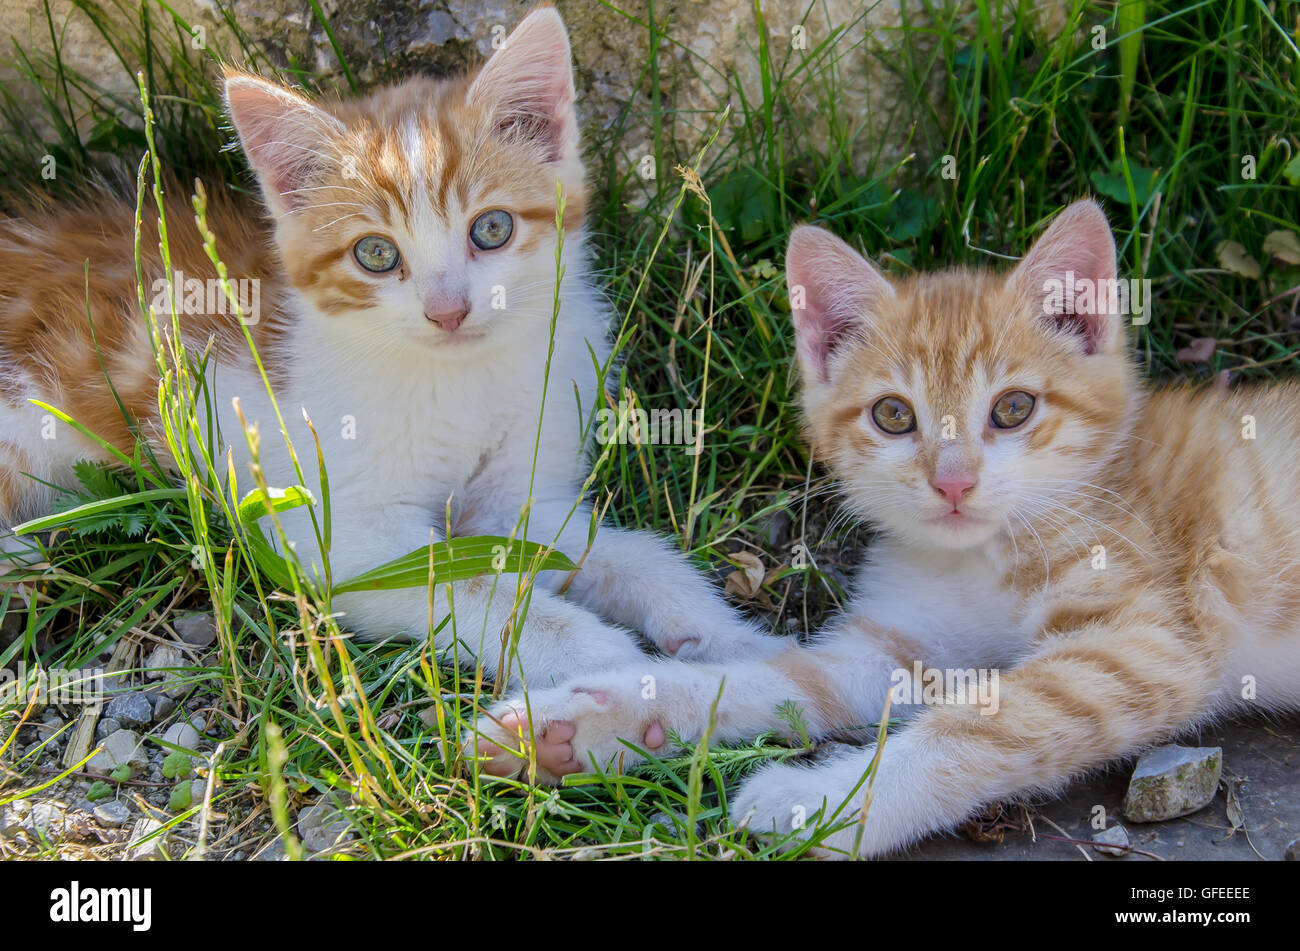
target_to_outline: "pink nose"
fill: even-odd
[[[468,314],[468,309],[463,308],[437,313],[426,314],[427,319],[434,323],[445,331],[451,332],[456,330],[462,323]]]
[[[938,492],[946,497],[956,511],[964,496],[977,485],[976,479],[965,477],[949,477],[945,478],[932,480],[931,484]]]

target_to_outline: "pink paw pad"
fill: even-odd
[[[664,648],[667,653],[674,656],[678,654],[682,648],[690,644],[699,644],[699,637],[688,636],[686,637],[674,638],[670,639],[665,643]]]

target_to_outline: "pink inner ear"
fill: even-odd
[[[469,98],[491,110],[496,120],[498,130],[518,136],[521,140],[538,142],[545,147],[547,160],[554,161],[564,157],[577,146],[577,124],[570,48],[566,30],[557,12],[550,8],[540,8],[527,16],[486,64],[470,88]]]
[[[1057,326],[1081,337],[1086,353],[1094,353],[1117,332],[1120,320],[1115,297],[1117,268],[1114,241],[1103,211],[1094,201],[1078,201],[1060,213],[1012,274],[1021,294],[1038,302],[1044,315]]]
[[[305,205],[307,199],[294,192],[309,180],[315,168],[331,154],[331,140],[343,131],[341,123],[305,100],[272,84],[249,77],[235,76],[226,82],[227,106],[245,152],[262,185],[268,201],[286,211]]]
[[[805,372],[821,380],[827,380],[830,358],[849,336],[867,324],[872,306],[893,292],[887,280],[848,245],[830,233],[816,227],[804,226],[792,232],[786,260],[787,282],[795,329],[797,350]]]

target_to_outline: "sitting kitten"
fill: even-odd
[[[1300,706],[1300,502],[1293,483],[1300,464],[1300,389],[1294,384],[1226,391],[1144,388],[1128,349],[1123,315],[1099,308],[1062,309],[1049,292],[1056,281],[1112,282],[1116,275],[1116,249],[1098,205],[1079,201],[1061,214],[1018,267],[1006,275],[960,270],[889,280],[839,239],[813,226],[793,233],[786,259],[806,415],[814,446],[829,463],[857,514],[881,527],[849,610],[808,647],[792,646],[774,658],[719,666],[646,663],[529,694],[543,776],[638,759],[617,737],[666,754],[669,729],[691,742],[703,736],[723,677],[712,740],[743,740],[764,731],[792,732],[777,707],[796,701],[816,738],[879,721],[892,689],[892,715],[908,722],[884,744],[860,845],[862,855],[884,854],[958,823],[984,805],[1013,796],[1057,790],[1072,777],[1232,711],[1285,711]],[[863,802],[873,745],[809,766],[767,766],[747,780],[730,806],[756,830],[787,832],[822,808],[852,819]],[[940,693],[926,706],[911,687],[917,663],[928,670],[984,668],[1000,675],[985,698]],[[834,849],[852,850],[857,823],[825,840]],[[522,722],[519,703],[505,703],[496,713],[507,729]],[[514,764],[499,753],[487,766],[504,773]]]
[[[608,311],[592,283],[582,229],[586,199],[567,33],[554,9],[531,13],[474,77],[439,81],[418,78],[360,100],[317,105],[272,83],[232,70],[224,88],[230,116],[259,182],[271,223],[213,190],[209,220],[233,280],[259,280],[257,322],[251,327],[305,471],[307,488],[319,486],[312,441],[299,407],[309,413],[321,436],[332,492],[332,577],[343,580],[448,535],[510,534],[531,491],[530,537],[578,558],[586,548],[591,509],[578,501],[585,470],[574,388],[586,415],[597,410],[601,384],[592,362],[608,358]],[[129,453],[134,438],[105,377],[161,454],[156,368],[137,301],[131,207],[105,201],[95,207],[0,223],[0,514],[6,525],[45,512],[53,493],[37,479],[67,485],[76,459],[108,459],[100,448],[26,401],[46,400]],[[726,658],[765,644],[683,559],[653,535],[604,527],[565,597],[554,592],[565,574],[544,572],[533,594],[512,672],[541,684],[643,658],[629,627],[680,658]],[[213,388],[220,429],[247,487],[248,447],[231,403],[237,396],[249,421],[260,421],[262,461],[272,487],[297,481],[238,323],[199,294],[180,317],[187,345],[198,350],[215,337]],[[461,640],[461,657],[495,674],[516,591],[515,576],[454,585],[455,621],[439,632],[439,648]],[[426,634],[430,623],[425,589],[349,593],[334,600],[350,628],[367,635]],[[214,277],[189,210],[177,200],[167,214],[173,270],[201,283]],[[567,199],[561,304],[534,478],[533,467],[555,289],[557,179]],[[287,513],[286,527],[304,564],[321,560],[306,509]],[[146,290],[164,276],[155,226],[142,237]],[[446,585],[437,584],[433,624],[449,614]],[[164,282],[159,323],[171,327]],[[82,267],[90,266],[89,323]]]

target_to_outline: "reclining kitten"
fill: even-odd
[[[317,104],[263,79],[231,71],[224,87],[230,116],[257,177],[271,221],[210,187],[209,221],[233,281],[259,281],[252,331],[305,470],[307,488],[318,486],[312,439],[299,410],[305,407],[320,433],[332,491],[332,574],[344,580],[448,535],[510,534],[531,491],[530,537],[578,558],[587,546],[590,506],[571,515],[586,470],[574,392],[587,416],[597,410],[602,388],[592,363],[609,357],[608,310],[591,281],[582,231],[586,198],[567,31],[549,7],[530,14],[475,76],[443,81],[415,79],[355,101]],[[67,486],[77,459],[108,460],[105,451],[27,401],[44,399],[129,453],[134,439],[105,376],[159,454],[165,452],[157,410],[157,371],[137,301],[131,207],[105,200],[0,223],[0,514],[5,527],[47,511],[53,492],[37,479]],[[651,534],[604,527],[565,598],[553,591],[566,575],[546,572],[537,583],[512,670],[541,685],[645,657],[626,628],[635,628],[667,652],[686,658],[735,656],[765,644],[682,558]],[[247,420],[260,421],[262,461],[272,487],[298,482],[236,318],[208,311],[201,292],[180,317],[187,346],[199,351],[215,336],[214,398],[221,434],[246,485],[249,452],[231,401],[238,396]],[[495,673],[516,589],[515,577],[472,580],[454,585],[455,628],[466,661],[480,648],[488,674]],[[367,635],[427,634],[427,591],[419,588],[338,595],[345,626]],[[214,276],[186,201],[177,194],[167,217],[173,268],[182,280],[210,282]],[[566,195],[564,281],[534,479],[533,470],[555,288],[557,179]],[[304,563],[321,561],[306,509],[286,513],[286,529]],[[141,245],[147,291],[164,276],[152,217]],[[438,584],[433,623],[448,615],[446,586]],[[171,325],[164,281],[159,324]],[[449,623],[436,641],[445,650],[454,635]],[[89,324],[83,267],[89,267]]]
[[[745,740],[764,731],[792,732],[777,707],[793,699],[816,738],[879,721],[891,690],[903,727],[884,743],[860,845],[861,855],[878,856],[955,825],[987,803],[1058,789],[1072,777],[1233,711],[1277,712],[1300,708],[1300,387],[1290,384],[1236,390],[1148,389],[1140,381],[1127,342],[1125,317],[1106,308],[1062,308],[1061,286],[1113,287],[1117,257],[1105,216],[1092,201],[1067,208],[1010,274],[956,270],[897,279],[885,277],[837,237],[811,226],[792,234],[787,261],[805,413],[813,445],[830,466],[856,513],[880,527],[848,610],[808,647],[791,646],[773,659],[693,667],[664,660],[529,693],[540,773],[553,782],[566,772],[638,761],[619,737],[663,755],[672,730],[690,743],[703,736],[723,677],[713,741]],[[757,831],[788,833],[801,815],[856,817],[867,785],[855,789],[877,751],[872,745],[810,766],[774,764],[747,778],[729,810]],[[918,662],[927,671],[986,669],[1000,674],[989,697],[943,695],[926,706],[910,687]],[[487,768],[501,774],[516,769],[507,735],[525,721],[518,702],[502,703]],[[831,849],[852,850],[856,823],[825,840]]]

